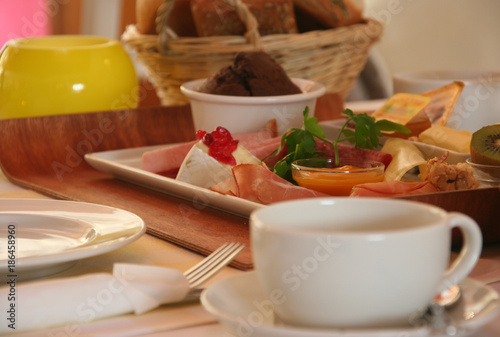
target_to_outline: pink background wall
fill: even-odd
[[[50,16],[55,14],[50,12],[45,0],[0,0],[0,47],[4,45],[9,39],[15,38],[37,36],[42,36],[50,33]]]

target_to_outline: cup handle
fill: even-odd
[[[449,269],[446,271],[441,291],[452,285],[455,285],[462,281],[471,272],[480,256],[482,249],[482,233],[477,223],[471,218],[461,213],[451,212],[448,218],[448,224],[451,229],[456,227],[460,229],[463,235],[463,243],[462,248],[457,258],[453,262]]]

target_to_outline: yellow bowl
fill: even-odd
[[[0,55],[0,119],[74,113],[124,109],[138,107],[138,81],[132,61],[121,45],[119,41],[103,37],[75,35],[54,36],[16,39],[6,43]]]

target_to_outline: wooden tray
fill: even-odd
[[[115,179],[110,175],[94,170],[82,159],[85,153],[187,141],[195,138],[189,106],[175,107],[162,107],[131,110],[28,118],[24,119],[0,120],[0,165],[8,179],[18,185],[29,188],[58,199],[75,200],[113,206],[133,212],[143,218],[147,225],[149,233],[202,254],[208,254],[223,243],[237,241],[246,244],[246,248],[231,265],[245,271],[252,268],[251,252],[249,242],[248,219],[188,201]],[[500,190],[496,188],[410,197],[405,198],[434,204],[450,211],[459,211],[471,216],[481,225],[486,242],[499,241],[500,233],[497,217],[497,208],[500,204]]]
[[[75,200],[112,206],[130,211],[143,218],[147,225],[147,231],[151,234],[200,253],[207,254],[214,250],[223,243],[235,241],[243,243],[249,247],[248,236],[248,219],[199,205],[115,179],[111,176],[94,170],[83,159],[84,153],[107,150],[188,141],[194,138],[194,130],[189,107],[171,107],[167,108],[149,108],[136,110],[40,117],[24,119],[0,120],[0,164],[7,178],[18,185],[29,188],[58,199]],[[236,267],[244,270],[252,268],[250,249],[246,248],[232,264]]]

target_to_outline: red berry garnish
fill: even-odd
[[[196,137],[199,141],[200,140],[204,137],[207,132],[203,130],[198,130],[196,133]]]
[[[236,165],[236,161],[232,154],[236,149],[238,145],[238,140],[234,140],[230,132],[226,129],[222,127],[217,127],[216,130],[210,133],[205,133],[202,137],[202,143],[209,147],[209,155],[216,159],[220,162],[234,166]],[[199,130],[197,133],[197,137],[201,134]]]

